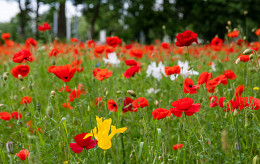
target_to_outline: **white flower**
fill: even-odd
[[[117,57],[116,53],[114,52],[108,54],[108,59],[104,58],[103,59],[106,64],[108,64],[106,63],[112,64],[116,66],[119,66],[117,65],[121,62],[120,61]]]
[[[211,66],[210,66],[212,70],[212,71],[216,71],[215,64],[213,61]]]
[[[147,77],[151,75],[158,80],[162,79],[162,75],[165,75],[165,67],[162,63],[162,62],[159,63],[157,68],[156,63],[157,62],[152,62],[150,65],[149,64],[146,72],[147,73]]]
[[[200,74],[196,71],[192,70],[188,70],[189,66],[187,61],[184,62],[178,61],[178,65],[182,68],[181,69],[180,75],[184,77],[184,78],[188,77],[192,75],[198,75]]]
[[[160,90],[161,89],[157,89],[151,88],[147,90],[148,94],[155,93],[153,94],[157,94]]]

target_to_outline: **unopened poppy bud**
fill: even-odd
[[[260,158],[257,154],[253,159],[252,164],[260,164]]]
[[[3,74],[3,79],[6,81],[8,77],[6,74]]]
[[[121,91],[116,91],[117,94],[121,94]]]
[[[25,87],[21,87],[22,92],[24,89],[25,91]]]
[[[228,116],[228,113],[225,113],[225,117],[227,120]]]
[[[136,97],[136,93],[132,90],[128,90],[127,93],[132,96],[135,97]]]
[[[32,90],[33,88],[33,84],[29,84],[29,89]]]
[[[248,13],[248,11],[246,9],[244,12],[244,15],[247,15]]]
[[[250,31],[253,32],[257,31],[256,30],[256,28],[254,28]]]
[[[22,75],[19,74],[18,77],[19,80],[23,81],[23,79]]]
[[[11,153],[12,155],[13,151],[13,142],[7,142],[6,145],[7,152]]]
[[[56,63],[54,59],[52,62],[52,65],[56,65]]]
[[[55,96],[56,94],[56,92],[55,91],[51,91],[50,94],[51,96]]]
[[[90,111],[90,106],[88,105],[87,111]]]
[[[162,158],[162,156],[159,156],[158,159],[161,160]]]
[[[164,31],[166,29],[165,25],[163,25],[162,28]]]
[[[52,106],[47,106],[46,112],[48,117],[52,118],[53,114],[53,110]]]
[[[238,142],[236,142],[235,145],[235,149],[238,150],[239,150],[240,147]]]
[[[235,116],[239,115],[238,114],[238,110],[237,112],[236,108],[233,114]]]
[[[249,57],[250,61],[251,60],[254,58],[254,54],[251,54]]]
[[[243,40],[246,40],[248,38],[245,36],[244,35]]]
[[[231,21],[227,21],[227,23],[230,27],[231,24]]]
[[[240,58],[237,58],[235,62],[235,64],[238,64],[240,62]]]
[[[14,100],[17,100],[17,97],[19,96],[15,95],[13,97]]]
[[[230,29],[228,28],[230,27],[226,26],[226,30]]]
[[[188,66],[188,71],[190,71],[194,68],[191,66],[189,68]]]
[[[159,103],[156,99],[155,104],[157,108],[159,105]]]
[[[215,99],[213,96],[211,99],[211,103],[212,103],[216,100]]]
[[[0,107],[3,107],[4,105],[5,104],[0,104]]]
[[[250,53],[254,50],[251,49],[247,49],[243,51],[244,56],[245,55],[247,55],[252,54]]]
[[[248,118],[249,117],[245,116],[245,128],[247,128],[249,124],[248,123]]]

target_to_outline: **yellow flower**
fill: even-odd
[[[259,87],[255,87],[252,89],[258,91],[259,89]]]
[[[112,144],[111,141],[112,137],[117,133],[123,133],[125,132],[127,128],[126,127],[122,128],[116,129],[116,127],[112,125],[111,127],[112,118],[108,119],[107,119],[103,121],[103,117],[99,118],[100,117],[96,116],[97,126],[92,131],[91,129],[91,133],[89,133],[82,139],[88,138],[90,136],[94,136],[98,142],[98,145],[101,149],[106,150],[110,148]],[[111,132],[109,135],[110,127],[111,128]]]

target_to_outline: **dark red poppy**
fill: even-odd
[[[159,120],[165,118],[166,116],[170,116],[171,114],[172,113],[168,110],[163,108],[159,108],[155,109],[152,113],[153,117],[155,120]]]
[[[114,100],[108,100],[107,103],[107,107],[109,111],[113,112],[117,112],[117,105]]]
[[[127,60],[126,59],[125,64],[129,66],[134,66],[138,64],[134,59],[129,59],[131,60]]]
[[[49,67],[48,71],[51,73],[55,74],[56,76],[65,82],[69,82],[73,77],[76,71],[77,67],[73,67],[69,64],[61,66],[53,66]]]
[[[22,114],[20,112],[16,111],[12,112],[11,113],[12,118],[17,119],[17,120],[22,118]]]
[[[179,33],[176,37],[177,40],[175,44],[177,45],[175,46],[181,47],[185,46],[189,46],[194,42],[196,42],[198,45],[198,41],[197,39],[198,35],[195,33],[189,30],[186,31],[182,33]]]
[[[177,66],[169,67],[165,67],[165,74],[168,75],[176,74],[180,74],[181,69],[180,66],[176,65]]]
[[[201,85],[205,83],[210,80],[211,77],[212,79],[212,73],[204,72],[202,73],[201,73],[198,79],[198,85]]]
[[[26,160],[29,156],[29,151],[27,149],[23,149],[18,153],[16,153],[16,157],[17,156],[22,160]]]
[[[224,108],[224,102],[226,98],[227,97],[220,97],[218,103],[221,108]]]
[[[201,106],[200,103],[193,104],[194,100],[190,98],[182,98],[184,99],[180,99],[171,103],[172,106],[176,108],[171,108],[170,110],[172,114],[173,114],[177,117],[181,117],[183,112],[188,116],[190,116],[196,113],[197,112],[199,112]]]
[[[7,121],[8,121],[12,118],[11,114],[10,114],[7,112],[0,112],[0,119]]]
[[[133,76],[137,73],[139,72],[140,67],[138,66],[132,66],[126,70],[123,75],[124,75],[125,78],[129,78]]]
[[[230,32],[226,35],[231,38],[235,38],[239,36],[239,31],[237,29],[236,31]]]
[[[161,45],[164,49],[170,49],[170,44],[165,42],[162,42]]]
[[[185,145],[181,144],[177,144],[172,146],[174,147],[171,149],[176,150],[177,150],[183,147]]]
[[[21,101],[20,104],[27,104],[32,102],[32,98],[29,96],[24,96]]]
[[[27,61],[32,62],[34,58],[33,57],[29,50],[28,49],[24,49],[20,51],[19,52],[14,54],[13,58],[13,62],[18,63],[22,63],[23,61]]]
[[[106,43],[110,46],[115,47],[119,44],[121,43],[121,39],[120,39],[116,36],[114,37],[107,37],[106,39]]]
[[[17,66],[11,69],[11,74],[16,78],[18,78],[19,73],[22,77],[26,77],[29,73],[30,71],[30,67],[27,65],[17,65]]]
[[[132,106],[135,108],[132,110],[136,110],[140,107],[143,108],[147,106],[149,106],[148,100],[146,98],[142,97],[136,99],[132,102]]]
[[[94,76],[97,80],[103,81],[103,80],[108,78],[111,77],[113,72],[108,70],[109,69],[104,68],[106,69],[103,69],[97,68],[92,71],[92,72]]]
[[[84,137],[89,133],[81,133],[83,134],[79,134],[74,137],[74,139],[76,143],[70,143],[70,147],[73,152],[77,153],[81,153],[84,148],[88,150],[89,149],[90,149],[94,148],[96,144],[98,141],[94,139],[91,139],[91,136],[87,138],[84,139]]]
[[[231,80],[235,79],[237,77],[233,71],[231,70],[225,70],[223,74],[227,77],[226,78],[230,79]]]
[[[210,48],[214,50],[215,51],[220,51],[222,47],[223,43],[223,40],[217,37],[215,37],[211,40],[210,47]]]
[[[133,108],[132,104],[133,100],[129,97],[125,97],[127,98],[124,100],[123,112],[122,110],[123,113],[128,112],[133,112],[131,111],[137,112],[137,110],[133,110]]]
[[[198,89],[199,89],[199,85],[194,85],[193,81],[191,80],[193,79],[188,78],[184,80],[183,83],[183,88],[184,86],[183,91],[184,93],[195,94],[196,94]]]

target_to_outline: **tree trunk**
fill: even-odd
[[[95,33],[95,23],[98,17],[99,13],[100,4],[100,0],[97,2],[97,4],[94,15],[91,22],[91,38],[94,39]]]
[[[36,34],[35,35],[37,41],[39,37],[38,25],[39,21],[39,8],[40,4],[39,6],[39,0],[37,0],[36,2],[37,4],[36,13],[35,24],[36,22],[35,26]]]
[[[18,0],[18,3],[20,11],[19,15],[20,23],[20,31],[21,29],[20,33],[23,39],[25,39],[25,29],[26,21],[24,19],[24,10],[22,8],[21,4],[21,0]]]
[[[66,21],[65,8],[66,0],[62,1],[60,1],[59,5],[58,20],[58,37],[62,39],[66,38]]]

